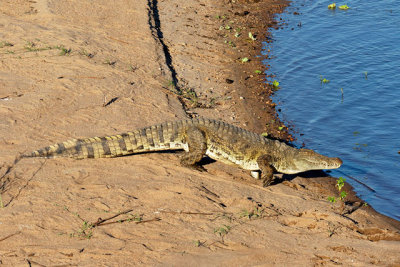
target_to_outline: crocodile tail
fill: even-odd
[[[121,156],[144,152],[167,150],[187,149],[184,141],[182,126],[179,122],[173,123],[165,123],[118,135],[80,139],[74,139],[42,148],[21,157],[41,157],[45,158],[60,157],[68,157],[77,159],[94,158],[105,158]]]

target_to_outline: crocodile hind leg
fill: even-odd
[[[186,141],[188,145],[188,152],[183,154],[181,157],[181,165],[190,168],[195,169],[201,171],[206,171],[203,167],[196,164],[204,157],[207,147],[206,140],[204,132],[199,129],[195,127],[190,127],[186,132]]]
[[[274,179],[273,175],[274,169],[271,165],[271,159],[269,155],[261,155],[257,160],[258,165],[262,173],[261,180],[262,178],[263,186],[265,187],[269,186],[273,181]]]

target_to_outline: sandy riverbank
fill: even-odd
[[[377,213],[350,194],[345,205],[341,202],[330,204],[327,198],[336,194],[335,180],[324,176],[324,172],[313,172],[264,188],[245,171],[217,162],[205,165],[206,174],[180,167],[177,155],[168,154],[145,154],[113,159],[86,160],[54,159],[49,160],[25,159],[8,175],[0,180],[1,194],[5,207],[0,210],[0,263],[7,265],[89,265],[116,266],[125,264],[234,266],[247,265],[301,265],[400,266],[400,226],[398,222]],[[268,132],[274,137],[289,140],[289,136],[277,118],[269,97],[272,89],[263,84],[263,75],[256,74],[256,70],[262,70],[260,47],[268,26],[274,26],[273,14],[283,10],[285,3],[278,1],[182,1],[95,1],[52,1],[48,0],[26,1],[7,1],[0,6],[0,161],[2,175],[17,154],[71,138],[116,134],[155,123],[198,115],[224,120],[238,126],[259,132]],[[249,40],[249,31],[257,40]],[[243,57],[251,60],[242,64]]]

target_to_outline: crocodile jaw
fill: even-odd
[[[339,168],[343,163],[340,158],[332,157],[328,157],[307,149],[299,149],[297,150],[291,150],[290,157],[287,157],[283,163],[279,164],[273,164],[277,171],[287,174],[293,174],[307,171],[311,170],[334,169]]]

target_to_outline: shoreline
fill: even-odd
[[[293,264],[307,266],[340,264],[394,266],[399,264],[400,222],[378,213],[358,198],[347,183],[344,188],[348,194],[345,202],[329,203],[326,198],[337,195],[336,179],[318,171],[288,177],[265,189],[245,171],[219,162],[205,163],[206,172],[198,172],[181,167],[177,155],[169,153],[153,153],[110,159],[89,160],[51,159],[44,161],[33,159],[21,161],[11,174],[0,181],[1,193],[5,206],[0,211],[0,261],[7,265],[35,264],[48,265],[125,265],[182,265],[193,264],[202,266],[263,265]],[[113,3],[70,0],[66,1],[8,4],[1,7],[0,27],[4,29],[0,51],[3,63],[0,69],[4,91],[0,92],[0,158],[0,172],[1,176],[18,153],[68,139],[121,133],[156,123],[199,115],[222,120],[259,133],[266,132],[276,138],[291,141],[289,131],[279,120],[270,97],[272,88],[264,83],[263,67],[261,53],[262,41],[268,39],[267,27],[275,27],[274,14],[283,11],[288,2],[269,0],[215,1],[209,0],[193,3],[186,1],[143,1],[136,3]]]
[[[273,138],[276,138],[288,142],[294,141],[293,137],[291,134],[291,129],[281,122],[275,109],[276,105],[269,97],[273,95],[274,91],[273,87],[269,83],[265,88],[259,80],[258,84],[252,84],[252,87],[257,87],[258,91],[258,96],[266,87],[268,90],[268,103],[267,108],[274,111],[267,111],[276,119],[277,123],[276,125],[267,125],[265,129],[268,133],[272,133]],[[272,27],[279,27],[279,24],[275,21],[268,21],[268,27],[258,27],[257,32],[268,31],[266,35],[263,35],[263,40],[272,41],[272,37],[268,29]],[[396,227],[400,230],[400,221],[387,215],[382,214],[369,206],[371,212],[381,215],[384,221]],[[346,183],[348,188],[348,192],[351,200],[362,203],[366,203],[365,201],[358,197],[354,189],[350,184]],[[273,11],[269,11],[275,14],[284,12],[285,7],[289,6],[291,2],[282,0],[277,3],[277,8]],[[336,189],[336,177],[329,176],[329,170],[323,177],[330,179],[328,185],[332,185],[329,189],[333,193]],[[255,108],[252,110],[265,110],[265,106],[258,102],[253,101],[250,105]],[[261,56],[263,50],[262,43],[258,42],[257,49],[252,51],[258,51],[256,54],[252,54],[252,58],[257,57],[257,53]],[[254,24],[262,24],[262,21],[272,17],[259,14],[258,21]],[[260,64],[265,67],[261,60],[256,60],[256,64]],[[278,127],[283,127],[282,131],[276,131]],[[263,10],[265,7],[258,7],[257,10]],[[268,53],[264,59],[264,60],[268,61]],[[250,73],[249,68],[246,73]],[[323,181],[320,186],[324,185]],[[350,177],[345,177],[347,178],[354,179]],[[261,81],[264,82],[265,78]],[[355,182],[359,183],[361,182],[357,181]]]

